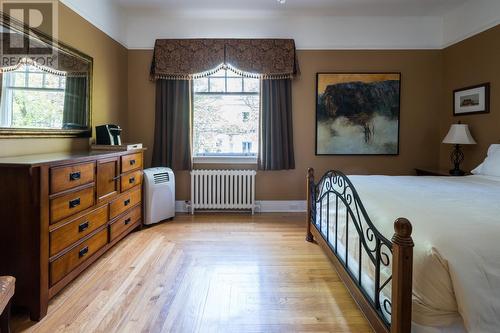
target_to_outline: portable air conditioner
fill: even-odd
[[[152,168],[144,170],[144,195],[145,215],[144,224],[149,225],[157,223],[175,216],[175,180],[173,171],[171,169],[162,167]]]

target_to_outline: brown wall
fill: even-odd
[[[293,111],[296,169],[291,171],[267,172],[259,172],[257,178],[257,200],[301,200],[305,198],[305,174],[308,167],[314,167],[319,175],[332,168],[339,169],[349,173],[368,174],[412,174],[415,167],[422,166],[437,166],[439,153],[438,137],[439,125],[437,121],[442,108],[441,102],[442,90],[442,52],[438,50],[431,51],[298,51],[301,74],[293,83]],[[402,72],[402,79],[400,156],[315,156],[314,150],[315,132],[315,88],[316,72],[341,71],[345,72],[372,71]],[[153,146],[155,85],[147,79],[152,56],[151,50],[129,50],[128,66],[129,76],[128,96],[129,109],[127,127],[130,140],[144,142],[149,148]],[[189,199],[189,178],[187,172],[177,173],[177,200]],[[152,149],[146,154],[146,161],[150,162]]]
[[[449,147],[439,144],[452,122],[460,120],[470,125],[479,145],[466,148],[466,169],[474,166],[482,159],[489,144],[500,140],[498,128],[500,116],[497,112],[500,86],[500,46],[497,42],[500,38],[500,27],[496,27],[444,50],[366,51],[297,51],[302,74],[293,82],[293,112],[296,166],[296,170],[273,172],[259,172],[257,179],[257,199],[262,200],[304,200],[304,180],[307,167],[314,167],[319,175],[331,168],[340,169],[348,173],[367,174],[413,174],[413,167],[448,167]],[[357,72],[402,72],[400,156],[314,156],[315,127],[315,78],[316,72]],[[149,149],[146,155],[147,165],[151,159],[154,125],[154,83],[150,82],[148,76],[152,50],[127,50],[65,6],[61,4],[59,9],[60,19],[60,40],[94,57],[93,114],[94,125],[110,122],[118,123],[125,128],[125,140],[143,142]],[[452,89],[488,81],[492,83],[491,114],[459,117],[452,117]],[[78,149],[86,149],[87,139],[0,139],[0,156]],[[188,199],[189,179],[187,172],[177,173],[178,200]],[[196,167],[232,167],[225,165],[200,166]],[[236,165],[237,169],[253,167]]]
[[[440,139],[444,138],[451,124],[460,121],[469,125],[478,145],[465,147],[464,151],[466,157],[463,168],[468,171],[475,167],[484,159],[488,146],[493,143],[499,143],[500,137],[500,31],[500,25],[447,48],[443,51],[444,81],[443,97],[444,105],[440,123]],[[491,82],[490,113],[453,117],[453,90],[469,86],[480,84],[486,82]],[[440,165],[444,168],[450,168],[451,164],[449,157],[452,148],[441,144]]]
[[[125,117],[127,108],[126,94],[127,84],[127,49],[122,46],[68,8],[60,3],[59,8],[59,40],[93,57],[94,65],[93,98],[92,102],[93,112],[93,125],[111,122],[120,124]],[[73,149],[86,149],[88,145],[88,139],[0,139],[0,156],[20,155],[34,153],[42,153],[60,151],[65,151]]]

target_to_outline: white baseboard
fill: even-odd
[[[271,201],[270,199],[266,201],[257,201],[256,203],[257,207],[256,211],[264,213],[269,212],[306,212],[307,205],[306,201],[298,200],[293,201],[275,200]]]
[[[281,212],[306,212],[307,204],[305,200],[292,200],[288,201],[284,200],[265,200],[263,201],[256,201],[256,212],[264,213]],[[189,203],[185,201],[176,201],[176,212],[183,213],[188,212],[188,208],[187,206]]]
[[[176,201],[175,204],[175,211],[178,213],[184,213],[188,212],[188,201]]]

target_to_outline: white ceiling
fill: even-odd
[[[153,48],[155,38],[294,38],[298,49],[439,49],[464,39],[500,23],[500,0],[287,0],[283,6],[275,0],[60,0],[97,27],[129,49],[144,49]]]
[[[325,15],[374,16],[428,16],[441,15],[467,1],[465,0],[287,0],[285,4],[279,4],[277,0],[110,0],[123,8],[135,10],[142,10],[149,9],[179,12],[194,11],[212,12],[223,11],[268,12],[292,13],[306,15]]]

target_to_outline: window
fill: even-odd
[[[227,158],[229,163],[233,159],[238,157],[255,158],[257,154],[259,134],[260,84],[260,79],[248,78],[235,74],[229,70],[222,69],[211,76],[194,80],[193,123],[193,156],[197,159],[209,160],[211,158]]]
[[[11,72],[5,72],[2,76],[2,97],[0,109],[0,127],[27,128],[25,127],[48,128],[62,128],[65,90],[66,80],[65,76],[60,76],[47,73],[31,65],[23,65],[18,69]]]

